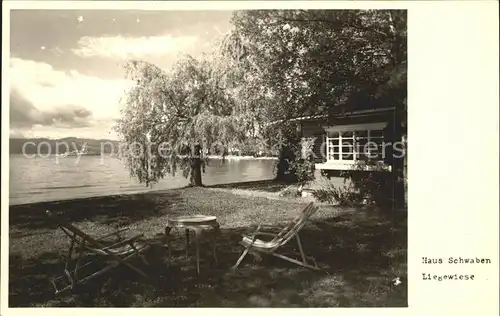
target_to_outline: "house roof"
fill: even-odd
[[[343,117],[347,116],[360,115],[376,113],[391,111],[395,109],[395,107],[387,107],[385,108],[379,108],[359,110],[350,111],[334,113],[330,114],[320,114],[298,117],[274,121],[268,124],[271,125],[281,123],[286,121],[291,122],[309,121],[316,120],[325,119],[329,117],[329,116],[334,117]]]

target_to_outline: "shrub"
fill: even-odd
[[[301,190],[303,186],[309,182],[314,180],[315,163],[314,163],[311,152],[314,145],[314,138],[302,138],[300,144],[294,150],[296,159],[290,163],[288,172],[292,172],[294,175],[296,180],[299,185],[299,190]]]
[[[313,180],[314,180],[314,162],[313,162],[308,159],[299,159],[291,164],[294,171],[297,181],[297,183],[302,186]]]
[[[352,206],[361,204],[363,201],[363,197],[352,185],[344,183],[342,187],[336,187],[335,185],[331,184],[326,185],[319,189],[313,190],[312,195],[320,202],[324,202],[333,204],[337,204],[341,206]]]
[[[349,206],[358,205],[362,203],[374,204],[381,207],[389,206],[392,201],[392,188],[391,173],[386,171],[384,165],[378,162],[372,161],[365,161],[367,162],[355,164],[352,169],[340,172],[340,176],[344,178],[344,182],[342,186],[337,186],[329,184],[317,190],[313,190],[313,195],[319,202],[336,203],[342,206]]]
[[[369,203],[383,207],[391,205],[393,198],[392,173],[387,171],[385,165],[379,162],[369,160],[363,163],[359,163],[353,166],[353,169],[341,172],[341,176],[344,178],[344,182],[349,181],[352,185],[354,189],[359,195],[368,200]]]

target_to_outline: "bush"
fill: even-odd
[[[344,183],[342,187],[337,187],[332,184],[327,185],[319,189],[312,191],[312,195],[320,202],[324,202],[332,204],[337,204],[341,206],[352,206],[361,204],[363,201],[363,196],[351,185]]]
[[[274,171],[276,174],[276,180],[283,181],[289,183],[296,183],[299,185],[298,190],[299,194],[301,192],[304,185],[315,179],[315,164],[312,155],[312,150],[314,143],[314,139],[310,138],[303,138],[299,141],[294,140],[281,147],[279,159],[275,167]]]
[[[307,138],[303,138],[298,146],[294,148],[294,156],[296,157],[294,161],[290,162],[288,171],[294,174],[296,180],[299,185],[300,190],[306,184],[311,181],[315,179],[314,173],[315,169],[315,164],[312,158],[311,152],[314,144],[314,139]]]
[[[353,169],[341,172],[341,176],[344,177],[344,182],[349,181],[353,187],[363,198],[367,199],[370,204],[374,204],[383,207],[390,206],[393,201],[393,196],[392,173],[387,171],[385,165],[379,162],[373,161],[367,161],[364,163],[354,165]]]
[[[302,186],[313,180],[314,180],[314,169],[315,171],[314,164],[315,163],[307,159],[298,159],[298,160],[294,162],[291,164],[295,174],[297,181],[298,184]]]
[[[358,205],[362,203],[374,204],[381,207],[391,206],[392,200],[392,188],[391,173],[386,171],[384,165],[380,163],[371,161],[365,161],[367,162],[355,164],[352,169],[340,172],[340,176],[344,178],[344,182],[343,186],[337,187],[332,184],[327,185],[319,189],[312,192],[313,196],[320,202],[337,203],[342,206],[351,206]]]

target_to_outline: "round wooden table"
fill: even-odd
[[[186,240],[186,256],[188,256],[189,242],[189,230],[193,230],[195,233],[196,257],[197,269],[198,274],[200,273],[199,260],[199,241],[204,232],[209,232],[212,240],[212,250],[215,261],[217,265],[216,246],[216,236],[219,232],[219,225],[215,216],[197,215],[191,215],[187,216],[181,216],[168,218],[165,230],[165,238],[168,245],[169,256],[171,256],[171,245],[169,235],[171,230],[175,228],[185,230]]]

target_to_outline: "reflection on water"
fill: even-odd
[[[183,177],[180,173],[174,177],[167,176],[151,188],[146,188],[145,185],[138,184],[136,180],[130,177],[122,162],[116,158],[95,156],[80,156],[77,164],[77,157],[60,158],[57,164],[55,157],[33,159],[18,155],[11,155],[9,163],[10,177],[9,205],[46,201],[125,193],[143,192],[154,190],[183,187],[188,184],[188,180]],[[202,178],[205,185],[272,179],[275,160],[262,160],[227,160],[223,162],[219,160],[211,160]]]

